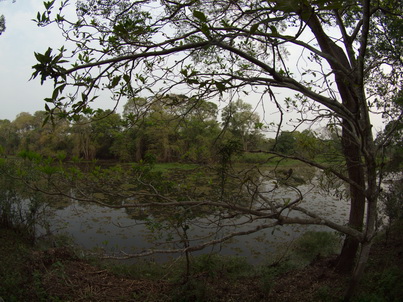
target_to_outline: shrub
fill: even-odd
[[[322,231],[320,232],[308,231],[299,238],[296,243],[295,247],[295,251],[298,256],[307,261],[311,261],[315,258],[319,256],[323,257],[328,256],[335,253],[339,245],[339,237],[334,233],[326,232]]]
[[[384,210],[386,215],[389,219],[390,223],[403,217],[403,178],[395,181],[386,189],[388,190],[383,191],[380,197],[383,202],[384,206]]]

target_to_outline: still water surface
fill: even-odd
[[[119,256],[123,253],[138,253],[153,248],[172,248],[181,246],[170,244],[165,244],[165,238],[160,238],[147,227],[144,220],[133,219],[124,209],[113,209],[93,204],[72,201],[69,205],[61,209],[54,209],[50,219],[51,229],[55,234],[66,234],[72,237],[77,245],[85,249],[102,249],[106,254]],[[233,255],[246,257],[250,263],[255,264],[273,260],[274,255],[282,249],[287,249],[292,242],[308,230],[321,230],[332,231],[328,228],[321,226],[306,226],[288,225],[264,230],[248,235],[235,238],[225,243],[196,252],[194,254],[217,252],[223,255]],[[304,200],[302,206],[340,224],[346,224],[348,217],[349,205],[345,200],[322,191],[310,183],[298,187],[304,194]],[[198,225],[191,225],[188,233],[190,237],[196,236],[201,237],[216,231],[215,226],[208,228],[208,218],[198,219]],[[247,230],[255,225],[246,224],[237,227],[229,226],[225,229],[220,229],[217,237],[229,231],[238,231]],[[276,191],[277,198],[294,198],[292,191]],[[160,254],[151,256],[154,261],[166,261],[170,256]],[[267,181],[264,185],[270,188],[273,184]],[[237,222],[241,222],[243,218],[238,218]],[[191,244],[199,243],[199,240]]]

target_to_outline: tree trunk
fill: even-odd
[[[313,10],[308,5],[305,9],[305,14],[301,14],[301,18],[305,20],[315,36],[323,52],[334,58],[328,62],[334,72],[336,84],[338,88],[343,106],[346,108],[349,114],[342,116],[342,143],[343,153],[346,163],[348,178],[354,182],[356,186],[350,185],[350,213],[348,225],[358,230],[362,230],[365,207],[365,175],[362,160],[362,155],[361,148],[356,136],[359,122],[362,118],[360,115],[360,108],[359,104],[366,100],[360,99],[358,82],[356,78],[356,72],[352,66],[354,62],[350,62],[342,48],[329,38],[324,31],[318,18],[310,13]],[[359,243],[357,239],[347,235],[336,266],[337,270],[341,272],[350,272],[354,269],[355,260],[359,247]],[[348,75],[340,70],[340,66],[352,72]]]
[[[312,12],[312,8],[308,5],[304,5],[300,13],[300,17],[305,21],[312,31],[316,38],[323,52],[329,55],[332,59],[327,61],[334,72],[335,79],[341,99],[343,105],[347,110],[349,114],[341,116],[343,120],[342,125],[342,141],[343,153],[346,163],[347,172],[349,179],[355,183],[355,186],[350,184],[350,213],[348,225],[358,230],[362,230],[365,207],[365,174],[362,162],[362,151],[359,142],[358,132],[360,120],[366,117],[360,116],[360,102],[365,102],[361,93],[362,83],[357,75],[357,71],[355,67],[356,63],[352,57],[350,62],[345,52],[325,33],[319,20]],[[349,272],[353,270],[359,246],[358,240],[347,235],[336,265],[338,271]],[[351,72],[348,74],[340,70],[340,66]]]
[[[369,258],[371,248],[376,230],[377,204],[379,192],[376,180],[377,175],[376,166],[376,161],[374,156],[367,156],[367,179],[368,177],[367,208],[365,238],[361,245],[360,255],[359,255],[351,281],[344,297],[344,301],[350,301],[363,274],[367,262]],[[370,154],[374,154],[372,133],[368,132],[366,137]]]
[[[144,151],[144,145],[143,138],[141,136],[137,136],[135,140],[135,161],[138,162],[143,159],[144,154],[143,149]]]
[[[342,144],[344,157],[346,161],[347,172],[349,179],[353,181],[357,186],[350,185],[350,214],[348,222],[349,226],[359,231],[362,231],[364,219],[365,207],[365,201],[366,201],[364,192],[365,188],[365,173],[362,158],[362,154],[361,149],[353,135],[354,131],[351,125],[348,121],[344,120],[343,123]],[[336,270],[343,273],[349,273],[353,270],[355,263],[355,259],[358,251],[359,245],[358,239],[347,235],[340,254],[337,261]],[[341,82],[339,88],[341,85],[344,89],[343,105],[355,116],[357,121],[360,120],[359,108],[358,101],[354,94],[354,91],[350,91],[349,87],[343,87]]]
[[[358,263],[357,262],[357,267],[354,272],[353,276],[349,284],[349,286],[345,294],[344,299],[345,302],[349,301],[352,297],[364,271],[365,266],[367,261],[368,261],[370,250],[371,250],[372,242],[367,242],[362,245],[362,247]]]
[[[343,129],[343,151],[346,161],[348,177],[362,188],[365,188],[364,170],[361,161],[361,154],[359,146],[351,142],[350,135],[348,134],[348,130]],[[350,213],[348,222],[349,226],[361,231],[363,226],[363,222],[365,209],[365,196],[363,191],[350,184]],[[340,254],[337,261],[336,268],[337,271],[345,273],[350,273],[353,269],[355,264],[355,260],[359,247],[359,243],[357,239],[348,235],[345,240]],[[345,124],[344,127],[348,127]]]

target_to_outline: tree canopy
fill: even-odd
[[[6,20],[4,15],[0,15],[0,36],[6,29]],[[0,0],[0,2],[4,1],[5,0]],[[16,0],[11,1],[14,3]]]
[[[62,2],[59,12],[53,13],[55,1],[45,2],[45,13],[38,13],[36,22],[41,26],[56,23],[70,43],[57,50],[48,49],[44,54],[35,53],[38,62],[34,67],[33,77],[39,77],[42,83],[51,78],[55,85],[53,95],[47,99],[46,109],[62,117],[76,118],[81,113],[89,114],[93,113],[92,103],[102,90],[109,90],[114,101],[127,98],[146,97],[150,94],[162,96],[180,91],[191,100],[217,100],[230,103],[244,95],[258,95],[264,109],[278,116],[277,120],[270,123],[279,138],[283,127],[288,124],[296,128],[302,125],[319,123],[342,128],[340,139],[345,165],[328,166],[297,155],[290,155],[275,150],[264,150],[268,153],[297,159],[333,174],[349,186],[351,207],[347,236],[339,261],[339,268],[349,270],[353,267],[356,253],[361,245],[361,253],[355,270],[357,277],[364,267],[375,231],[376,212],[382,174],[377,159],[386,140],[380,145],[375,144],[370,112],[381,110],[384,120],[401,118],[402,111],[390,102],[402,85],[402,2],[396,0],[374,1],[369,0],[359,1],[290,0],[284,1],[201,1],[193,0],[129,1],[91,1],[77,1],[77,17],[70,20],[62,13],[69,1]],[[280,91],[290,91],[295,95],[291,97],[279,96]],[[304,211],[312,219],[324,219]],[[275,209],[271,218],[282,216]],[[288,113],[297,113],[296,117],[287,118]],[[365,207],[368,215],[364,222]]]
[[[5,19],[4,15],[1,15],[0,18],[0,35],[4,32],[6,28],[5,25]]]

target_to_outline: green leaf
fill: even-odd
[[[199,81],[196,79],[188,79],[185,81],[189,84],[199,84]]]
[[[274,9],[281,11],[285,13],[289,13],[294,12],[298,9],[299,5],[299,0],[284,0],[282,1],[278,1],[275,6]]]
[[[47,123],[50,117],[49,115],[47,116],[46,116],[42,124],[42,127],[44,127]],[[48,111],[50,111],[49,107],[45,109]]]
[[[81,107],[83,103],[84,101],[84,103],[87,102],[88,98],[88,96],[83,92],[82,94],[81,92],[81,97],[83,101],[82,102],[78,102],[76,105]]]
[[[112,88],[116,87],[119,83],[121,79],[121,78],[120,74],[119,76],[116,76],[113,78],[109,87]]]
[[[204,13],[199,11],[195,11],[197,10],[193,11],[193,16],[200,20],[202,22],[207,22],[207,19]]]
[[[57,14],[56,19],[58,22],[61,22],[65,20],[64,17],[64,16]]]
[[[255,129],[261,129],[259,130],[263,129],[264,124],[260,122],[256,122],[258,123],[255,123]]]
[[[216,85],[216,86],[219,91],[222,92],[226,90],[226,88],[224,84],[220,82],[218,82],[214,84]]]
[[[123,80],[127,83],[129,83],[131,79],[129,75],[128,74],[124,74],[123,76]]]
[[[59,171],[58,167],[53,166],[49,165],[44,166],[38,167],[38,170],[48,175],[50,175],[54,174]]]
[[[37,60],[42,63],[44,60],[44,55],[40,54],[41,53],[34,52],[34,55]]]
[[[56,90],[55,88],[52,95],[52,99],[55,100],[56,100],[59,93],[59,91],[56,87]]]
[[[256,32],[260,24],[259,23],[255,23],[257,24],[252,25],[250,29],[250,33],[253,34]]]
[[[202,24],[201,26],[201,30],[203,34],[205,34],[208,38],[210,35],[210,31],[207,25],[206,24]]]
[[[53,1],[45,2],[44,1],[44,5],[46,9],[46,10],[50,10],[52,7],[55,1],[56,0],[51,0]]]
[[[47,58],[50,58],[51,57],[52,49],[53,48],[48,47],[48,48],[44,55],[46,59]],[[50,60],[49,61],[50,63]]]

